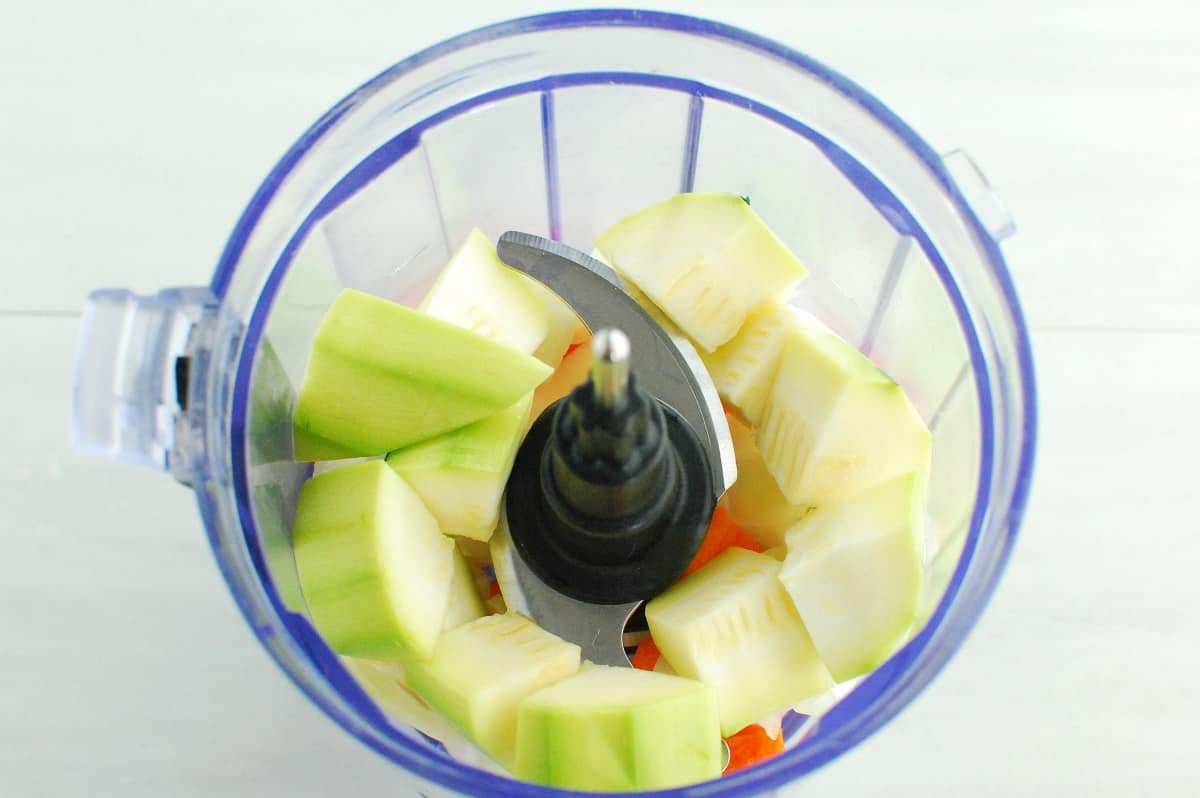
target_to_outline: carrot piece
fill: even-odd
[[[653,670],[657,664],[661,655],[659,650],[651,637],[647,636],[641,640],[631,660],[632,667],[644,670]]]
[[[704,540],[682,576],[685,577],[709,562],[718,555],[732,546],[736,546],[758,552],[764,551],[751,537],[734,522],[723,508],[718,507],[714,513]]]
[[[761,552],[765,549],[747,533],[731,521],[732,531],[730,539],[730,546],[743,548],[756,552]]]
[[[771,737],[765,728],[758,724],[751,724],[725,739],[730,751],[730,761],[723,774],[727,775],[771,758],[784,750],[784,743],[782,731],[775,738]]]

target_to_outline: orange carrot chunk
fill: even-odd
[[[653,670],[661,656],[659,650],[651,637],[645,636],[638,645],[634,654],[631,658],[631,663],[634,668],[645,670]]]
[[[773,739],[760,724],[751,724],[725,739],[730,751],[730,761],[723,774],[726,775],[769,759],[784,750],[783,732]]]
[[[723,508],[718,507],[715,511],[705,538],[693,559],[685,570],[682,576],[686,577],[732,546],[748,549],[757,552],[764,551],[751,537],[734,522]]]

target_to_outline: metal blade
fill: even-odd
[[[632,342],[632,367],[644,389],[680,414],[696,432],[707,454],[714,484],[721,494],[736,480],[736,466],[731,437],[717,392],[696,350],[680,333],[672,334],[653,318],[622,289],[619,277],[610,267],[586,254],[555,241],[511,230],[500,237],[497,248],[498,255],[505,264],[536,279],[569,304],[591,331],[612,327],[622,330]]]

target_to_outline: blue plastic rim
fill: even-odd
[[[380,736],[364,734],[345,718],[344,711],[309,690],[284,668],[308,697],[359,739],[414,774],[470,795],[555,797],[571,793],[503,779],[457,763],[436,751],[392,730],[303,619],[285,610],[264,566],[247,485],[245,441],[248,401],[255,355],[276,292],[294,252],[311,227],[372,178],[416,146],[422,130],[484,103],[519,94],[601,82],[648,85],[733,104],[764,117],[814,142],[900,232],[914,237],[929,256],[957,313],[966,339],[980,404],[982,468],[976,502],[962,556],[943,597],[924,629],[830,712],[800,747],[760,766],[720,780],[683,788],[640,794],[676,798],[756,794],[774,789],[828,762],[866,738],[898,713],[946,663],[952,651],[942,652],[932,666],[918,674],[910,668],[941,629],[949,609],[957,597],[989,509],[993,437],[989,368],[969,319],[965,301],[945,262],[909,211],[875,176],[838,146],[798,120],[765,105],[696,82],[637,73],[592,73],[553,76],[496,90],[443,110],[400,133],[344,176],[297,229],[290,245],[269,275],[248,324],[236,368],[230,430],[231,464],[239,514],[251,558],[276,617],[271,629],[264,632],[262,618],[229,574],[218,542],[215,511],[202,494],[201,507],[219,563],[242,610],[272,656],[279,658],[265,636],[284,633],[319,665],[343,697]],[[223,300],[248,238],[287,175],[359,99],[425,63],[478,43],[521,34],[567,28],[610,26],[655,29],[732,42],[774,57],[799,71],[819,77],[892,131],[940,183],[986,256],[1013,323],[1022,393],[1024,427],[1012,498],[1007,509],[1007,536],[992,564],[991,579],[974,591],[974,613],[958,618],[949,636],[960,640],[982,611],[1009,556],[1028,499],[1036,434],[1036,399],[1031,352],[1023,316],[1007,267],[994,239],[987,233],[930,146],[880,102],[851,81],[802,54],[760,36],[719,23],[679,15],[631,10],[583,10],[522,18],[474,30],[417,53],[376,76],[335,106],[305,132],[267,176],[237,223],[214,273],[210,289]]]

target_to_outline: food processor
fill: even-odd
[[[516,19],[463,34],[401,61],[347,96],[308,129],[270,172],[237,222],[208,286],[170,288],[148,297],[121,290],[95,291],[84,313],[75,385],[74,438],[79,448],[130,463],[161,468],[194,490],[218,565],[248,623],[279,666],[331,719],[395,764],[406,795],[560,797],[568,792],[514,781],[399,722],[370,698],[312,627],[298,583],[290,538],[297,493],[314,468],[292,457],[292,411],[316,325],[345,286],[416,306],[457,243],[475,226],[494,240],[511,230],[588,252],[595,236],[627,212],[684,191],[741,194],[812,273],[791,298],[865,353],[901,384],[933,434],[926,520],[925,589],[918,623],[908,641],[869,676],[784,719],[785,753],[752,768],[702,784],[645,794],[685,798],[780,794],[802,776],[856,745],[892,718],[928,684],[964,640],[998,582],[1021,520],[1029,489],[1036,428],[1034,376],[1027,329],[998,243],[1015,230],[1007,212],[970,158],[961,149],[940,156],[878,100],[844,77],[794,50],[728,25],[679,15],[633,10],[582,10]]]

